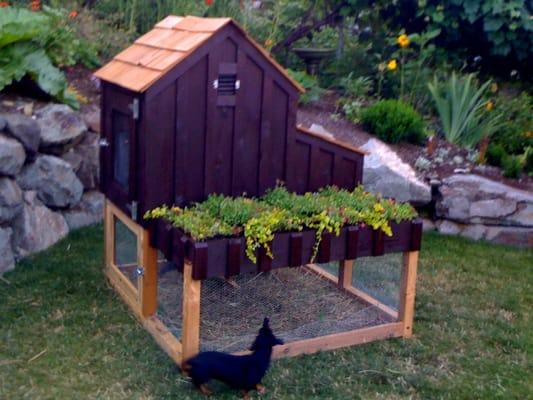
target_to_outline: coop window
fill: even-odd
[[[214,83],[214,87],[217,91],[217,104],[220,106],[235,106],[235,96],[240,86],[240,82],[237,78],[237,69],[235,63],[222,63],[219,67],[218,76]]]
[[[115,110],[112,115],[113,147],[113,180],[121,186],[125,191],[129,190],[129,170],[130,148],[130,120],[128,116]]]

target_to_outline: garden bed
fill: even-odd
[[[257,250],[257,263],[252,262],[245,254],[245,237],[217,238],[201,241],[196,241],[179,229],[173,228],[168,223],[168,229],[172,230],[173,241],[174,245],[165,256],[182,268],[185,261],[192,262],[193,278],[198,280],[216,277],[229,277],[245,273],[264,272],[289,266],[296,267],[310,263],[312,259],[316,236],[316,231],[312,230],[276,233],[271,245],[273,258],[269,257],[263,249]],[[368,226],[346,226],[341,228],[339,236],[331,233],[323,233],[315,260],[320,263],[371,256],[380,256],[386,253],[416,251],[420,249],[422,229],[422,222],[419,220],[391,223],[392,236],[388,236]]]

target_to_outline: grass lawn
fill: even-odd
[[[415,337],[409,340],[395,339],[342,350],[274,362],[265,382],[268,390],[263,399],[423,399],[432,398],[469,399],[526,399],[533,394],[533,326],[531,319],[533,300],[533,251],[520,250],[436,235],[425,235],[421,256],[416,307]],[[102,228],[95,227],[75,232],[50,250],[23,261],[14,272],[4,276],[9,282],[0,280],[0,399],[194,399],[201,398],[147,333],[140,327],[105,281],[102,271]],[[234,399],[238,394],[215,384],[218,394],[213,398]]]

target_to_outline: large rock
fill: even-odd
[[[0,135],[0,174],[13,176],[18,174],[24,163],[26,156],[24,148],[21,143],[14,139],[1,134]]]
[[[104,200],[104,195],[97,191],[91,191],[84,194],[81,201],[78,205],[71,209],[64,211],[63,215],[71,231],[72,230],[98,223],[103,220]]]
[[[40,155],[35,162],[24,167],[18,179],[20,186],[26,190],[33,190],[37,191],[39,199],[46,205],[55,208],[63,208],[75,206],[80,200],[83,193],[83,186],[75,174],[70,164],[57,157],[46,155]]]
[[[94,132],[99,133],[100,133],[100,127],[101,115],[100,108],[98,107],[94,107],[84,112],[86,113],[83,114],[83,118],[89,129]]]
[[[76,170],[76,174],[82,183],[85,189],[89,190],[97,188],[99,181],[99,169],[100,165],[99,160],[99,154],[100,148],[98,143],[99,137],[96,133],[87,133],[82,142],[73,149],[74,153],[78,155],[81,160],[80,167]]]
[[[533,227],[533,193],[520,190],[486,178],[470,174],[465,175],[461,174],[451,176],[445,179],[439,189],[442,196],[436,206],[438,217],[469,224],[477,224],[510,226]]]
[[[21,114],[15,113],[11,114],[6,114],[2,115],[7,124],[6,128],[6,132],[21,142],[30,155],[32,155],[36,153],[39,147],[40,139],[40,128],[38,123],[31,118]]]
[[[43,152],[58,155],[64,154],[67,150],[80,141],[87,130],[87,126],[80,114],[74,111],[68,106],[61,104],[50,104],[40,110],[36,113],[41,130],[40,150]]]
[[[12,230],[9,228],[0,228],[0,276],[4,273],[14,269],[15,265],[15,261],[11,243],[12,235]]]
[[[423,205],[431,202],[431,190],[429,186],[417,178],[415,172],[408,164],[404,163],[394,151],[388,146],[382,142],[376,139],[370,139],[361,149],[370,153],[365,158],[364,162],[363,181],[366,190],[376,193],[380,193],[384,196],[394,198],[399,201],[408,201],[418,205]]]
[[[36,191],[24,192],[24,205],[21,213],[13,220],[13,248],[17,256],[24,257],[43,250],[54,244],[66,236],[69,232],[67,223],[64,218],[60,213],[54,212],[45,206],[38,200]]]
[[[5,223],[10,221],[22,210],[23,200],[22,191],[16,182],[8,178],[4,177],[0,179],[0,223]]]

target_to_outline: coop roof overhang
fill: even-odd
[[[94,73],[95,77],[136,92],[144,92],[175,67],[208,42],[215,35],[228,25],[234,25],[248,41],[280,72],[281,76],[285,79],[300,92],[306,92],[303,88],[287,74],[284,68],[275,61],[269,53],[258,44],[234,21],[230,18],[204,18],[192,16],[168,16],[157,24],[154,28],[139,38],[129,47],[117,55],[107,64]]]

